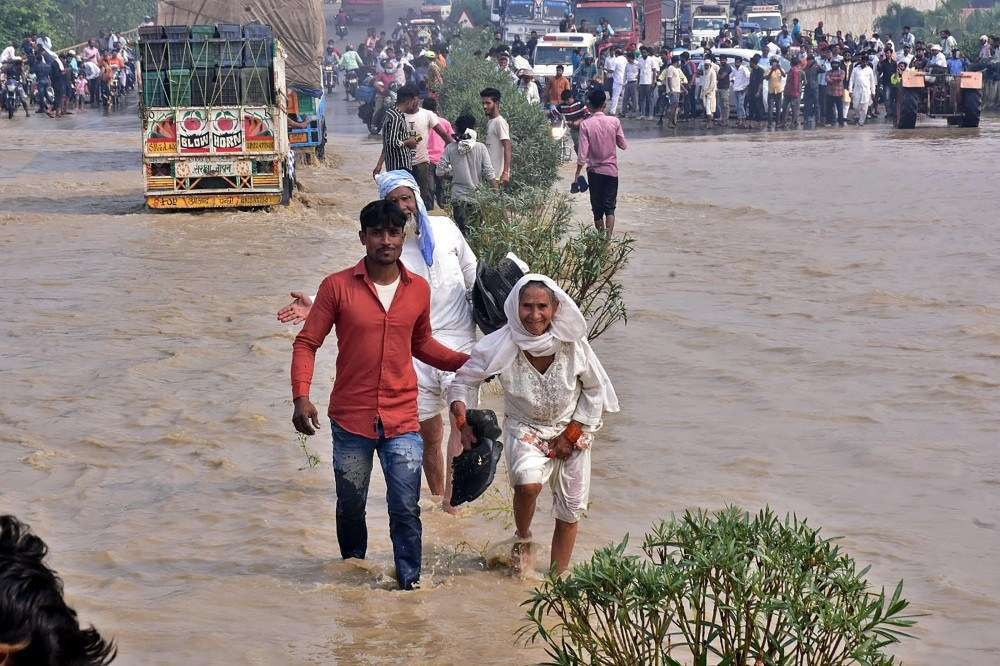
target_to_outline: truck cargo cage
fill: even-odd
[[[212,105],[214,75],[213,69],[202,67],[197,67],[192,71],[191,82],[191,105],[197,107]]]
[[[243,61],[243,43],[242,39],[232,41],[228,40],[220,40],[220,49],[217,58],[217,64],[224,67],[237,68],[242,67]]]
[[[191,41],[192,59],[192,65],[196,68],[205,67],[203,68],[213,67],[218,64],[222,46],[224,42],[213,38],[212,40]]]
[[[172,40],[168,39],[166,46],[167,48],[167,68],[171,70],[189,69],[192,65],[192,52],[188,41]]]
[[[155,26],[140,26],[138,29],[138,37],[140,41],[155,40],[159,40],[164,39],[164,32],[163,27],[154,25]]]
[[[152,39],[140,41],[141,56],[140,57],[143,70],[164,70],[168,69],[167,56],[167,41],[162,39]]]
[[[191,106],[191,102],[192,74],[190,69],[171,69],[168,73],[169,81],[168,94],[170,106],[179,107],[186,107]]]
[[[243,103],[249,106],[267,106],[273,104],[274,99],[270,67],[245,67],[240,71]]]
[[[273,57],[271,40],[263,40],[245,39],[243,46],[243,67],[265,67],[270,65]]]
[[[168,106],[168,85],[167,72],[163,70],[143,70],[143,100],[144,106],[152,108]]]
[[[191,35],[189,26],[164,26],[163,29],[164,35],[167,40],[174,41],[188,41]]]
[[[214,70],[213,75],[213,84],[211,100],[213,106],[236,106],[240,104],[241,77],[236,69],[220,67]]]

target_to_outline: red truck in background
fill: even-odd
[[[602,18],[606,18],[615,33],[609,42],[598,43],[598,51],[601,55],[609,46],[626,48],[629,44],[644,45],[656,49],[674,47],[676,39],[678,15],[682,0],[578,0],[574,14],[578,30],[582,22],[587,21],[583,29],[589,32],[595,32]]]
[[[384,13],[383,0],[342,0],[342,7],[350,19],[351,23],[355,26],[364,27],[380,27],[384,19]]]
[[[641,4],[630,0],[578,0],[574,14],[578,31],[597,32],[602,19],[606,19],[614,33],[609,42],[599,40],[597,48],[599,58],[607,48],[614,47],[624,48],[631,44],[642,43]]]

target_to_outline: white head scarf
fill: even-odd
[[[511,366],[522,350],[534,356],[550,356],[555,354],[562,343],[574,343],[582,349],[593,372],[598,376],[603,387],[604,410],[608,412],[619,412],[618,399],[609,377],[593,351],[587,338],[588,328],[584,316],[572,299],[548,276],[530,273],[523,276],[513,287],[504,304],[504,310],[507,317],[507,325],[486,336],[477,344],[490,360],[485,373],[487,377],[498,374]],[[541,335],[534,335],[527,331],[520,319],[519,312],[519,298],[521,289],[530,282],[542,282],[556,295],[558,307],[548,330]]]

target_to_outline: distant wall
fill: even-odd
[[[787,18],[790,26],[792,18],[798,18],[804,29],[812,30],[821,19],[824,23],[824,29],[828,32],[835,32],[841,29],[844,33],[851,32],[856,36],[860,34],[871,34],[873,24],[876,18],[884,13],[891,0],[849,0],[845,1],[827,0],[785,0],[783,14]],[[924,11],[937,7],[937,0],[904,0],[903,4]]]

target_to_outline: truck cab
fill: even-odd
[[[704,41],[711,42],[717,38],[720,32],[727,27],[729,20],[727,7],[713,4],[707,4],[693,7],[691,22],[691,45],[700,44]]]
[[[774,36],[780,34],[782,23],[782,17],[780,5],[752,5],[746,9],[743,19],[744,23],[750,23],[758,25],[761,33],[766,36]]]
[[[578,30],[593,33],[599,28],[602,19],[606,19],[614,32],[609,44],[605,42],[598,45],[598,50],[603,51],[610,45],[624,48],[631,44],[639,44],[642,40],[642,20],[635,2],[621,0],[579,0],[574,14]]]

